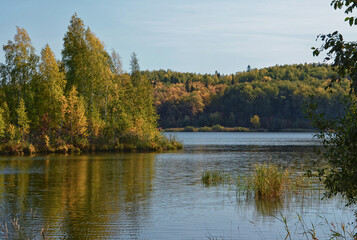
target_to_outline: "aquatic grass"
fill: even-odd
[[[287,172],[282,170],[281,168],[274,164],[261,164],[255,166],[255,170],[252,177],[252,181],[256,198],[264,199],[265,198],[273,198],[278,197],[282,194],[284,186],[284,182],[286,181],[287,177]]]
[[[232,182],[232,178],[230,174],[223,171],[218,170],[215,170],[211,171],[205,171],[202,173],[201,180],[202,183],[209,186],[210,185],[227,184],[231,184]]]
[[[15,217],[13,218],[2,212],[0,218],[0,235],[1,239],[34,239],[49,240],[50,238],[48,235],[48,227],[32,226],[28,226],[28,222],[23,219],[19,221],[19,218]],[[31,209],[31,213],[28,217],[33,221],[36,217],[36,212]]]
[[[296,213],[298,220],[293,222],[281,213],[280,212],[279,216],[273,216],[282,223],[285,233],[281,239],[288,240],[298,239],[315,240],[321,239],[338,240],[357,240],[357,227],[355,223],[349,223],[333,221],[329,221],[326,217],[319,216],[320,220],[314,223],[307,224],[303,217],[298,213]],[[263,234],[257,227],[255,222],[248,219],[246,220],[252,224],[257,234],[258,235],[252,238],[259,239],[266,239],[265,235],[266,233]],[[221,236],[217,237],[213,236],[209,231],[205,238],[210,240],[225,239]],[[233,237],[227,238],[232,239]]]
[[[298,221],[294,223],[289,225],[288,219],[281,212],[279,217],[274,217],[284,224],[284,228],[286,232],[286,235],[284,239],[313,239],[311,240],[320,239],[357,239],[357,226],[353,222],[349,223],[339,222],[339,223],[332,221],[328,221],[326,217],[318,216],[321,220],[320,222],[307,224],[306,222],[300,214],[296,213]],[[321,228],[327,229],[328,233],[321,230]],[[293,232],[291,229],[292,225],[295,229]],[[322,234],[325,236],[320,236]]]
[[[294,195],[304,196],[309,194],[310,190],[312,195],[316,189],[321,190],[312,184],[319,183],[299,171],[297,172],[289,168],[284,169],[273,163],[264,163],[255,165],[252,174],[233,176],[231,174],[216,170],[203,172],[201,178],[201,182],[207,186],[213,185],[224,184],[230,185],[229,191],[235,186],[236,197],[244,197],[248,198],[253,197],[260,200],[267,200],[280,198],[281,196],[288,197]]]

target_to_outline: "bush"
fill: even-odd
[[[195,132],[196,130],[194,127],[190,126],[186,126],[183,130],[183,132]]]
[[[325,151],[319,151],[321,158],[318,159],[316,164],[323,165],[323,161],[327,161],[327,167],[321,168],[318,170],[319,178],[322,179],[327,191],[324,196],[331,197],[338,194],[340,194],[348,199],[347,205],[349,205],[357,203],[357,163],[356,165],[357,155],[357,96],[348,96],[345,100],[343,112],[338,118],[330,118],[324,114],[319,114],[316,103],[312,99],[307,109],[307,114],[313,126],[319,130],[315,135],[316,138],[321,140]]]
[[[224,131],[224,127],[222,126],[217,124],[217,125],[212,126],[212,131],[216,132],[220,132]]]
[[[210,132],[213,130],[209,127],[205,126],[200,128],[197,130],[200,132]]]
[[[235,127],[234,130],[236,132],[249,132],[250,130],[248,128],[242,127]]]

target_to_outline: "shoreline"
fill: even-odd
[[[293,133],[304,132],[310,132],[312,133],[316,130],[312,129],[290,128],[275,130],[271,130],[264,128],[252,129],[254,128],[236,127],[226,127],[220,126],[206,127],[198,127],[186,126],[188,127],[176,128],[171,128],[161,129],[165,132],[289,132]]]

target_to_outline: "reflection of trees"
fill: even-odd
[[[129,233],[134,235],[139,233],[140,227],[147,216],[147,206],[150,195],[152,179],[154,175],[154,154],[107,154],[105,155],[91,155],[70,157],[56,156],[35,159],[25,158],[20,161],[13,158],[0,162],[0,184],[1,202],[12,216],[29,212],[31,207],[38,209],[39,221],[47,225],[47,219],[52,234],[59,234],[66,238],[73,239],[96,239],[113,234]],[[28,222],[31,226],[36,223],[32,222]],[[6,170],[11,172],[6,174]]]

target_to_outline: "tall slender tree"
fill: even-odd
[[[82,20],[75,13],[70,20],[70,24],[64,38],[64,47],[62,51],[62,60],[66,71],[67,87],[68,91],[72,89],[72,86],[76,86],[79,92],[83,92],[83,91],[86,86],[86,77],[84,74],[83,69],[85,69],[85,61],[87,53],[87,45],[85,39],[85,26]]]
[[[54,129],[59,127],[63,121],[63,117],[61,111],[63,103],[64,91],[66,83],[65,76],[63,72],[61,72],[58,65],[54,54],[48,44],[41,50],[41,60],[39,64],[39,70],[38,77],[33,82],[33,88],[35,95],[34,99],[34,103],[36,110],[36,118],[32,120],[36,122],[35,126],[39,124],[39,119],[43,117],[46,113],[48,116],[51,124],[50,128]]]
[[[32,96],[30,87],[30,83],[36,75],[38,61],[39,57],[35,54],[35,50],[32,45],[31,40],[25,29],[17,27],[17,32],[14,38],[14,41],[9,40],[7,45],[2,46],[5,53],[5,64],[1,64],[1,68],[2,86],[6,96],[6,101],[11,112],[10,113],[11,121],[14,125],[18,117],[15,110],[20,103],[20,99],[24,100],[29,109],[32,109]]]
[[[87,133],[87,119],[85,115],[85,108],[83,98],[80,97],[75,87],[72,87],[69,93],[67,98],[66,119],[65,124],[66,134],[69,138],[69,142],[72,144],[77,145],[81,142],[85,142]]]

